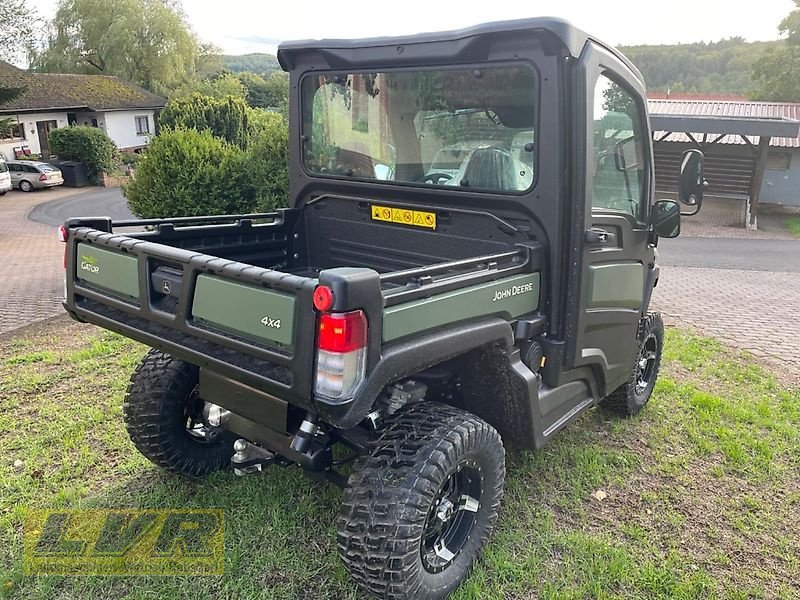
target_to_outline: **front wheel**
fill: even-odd
[[[398,412],[381,433],[368,455],[361,459],[349,478],[338,523],[337,547],[344,564],[355,581],[371,595],[388,600],[432,600],[446,598],[467,576],[487,542],[498,515],[505,475],[505,452],[500,436],[494,428],[474,415],[446,405],[424,401]]]
[[[664,325],[659,313],[650,313],[640,321],[639,330],[637,338],[638,346],[637,354],[630,378],[616,390],[601,402],[601,406],[613,412],[626,416],[631,416],[637,414],[649,400],[655,385],[660,367],[664,335]]]

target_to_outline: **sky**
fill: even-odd
[[[686,43],[700,41],[713,41],[739,35],[749,41],[774,39],[778,37],[777,24],[796,6],[792,0],[761,0],[756,3],[733,0],[660,0],[654,3],[643,0],[615,0],[608,2],[585,0],[563,0],[545,2],[534,0],[436,2],[429,0],[350,0],[343,2],[332,0],[267,1],[261,0],[183,0],[182,5],[192,27],[204,42],[210,42],[229,54],[256,52],[274,52],[278,42],[283,40],[317,38],[352,38],[382,35],[401,35],[458,28],[491,21],[540,16],[556,16],[565,18],[602,40],[614,45]],[[42,15],[49,16],[54,10],[58,0],[32,0]]]

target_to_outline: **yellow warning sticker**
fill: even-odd
[[[373,220],[396,223],[433,229],[436,229],[436,214],[432,212],[417,211],[408,209],[387,207],[376,205],[372,205],[371,210],[371,215]]]

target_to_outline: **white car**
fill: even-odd
[[[10,173],[7,165],[5,161],[0,157],[0,196],[2,196],[12,189],[12,183]]]

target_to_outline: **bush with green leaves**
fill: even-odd
[[[289,178],[288,173],[288,126],[282,115],[254,108],[251,112],[251,121],[253,125],[250,145],[247,152],[248,157],[247,164],[248,171],[252,174],[252,178],[258,211],[268,211],[288,205]]]
[[[212,135],[209,130],[178,129],[174,130],[163,130],[153,138],[149,147],[140,160],[133,180],[123,189],[132,212],[144,218],[247,213],[255,210],[256,202],[253,184],[248,171],[247,153],[240,148]]]
[[[62,160],[71,160],[83,162],[87,167],[89,177],[91,181],[96,182],[99,172],[113,172],[118,166],[116,145],[104,131],[98,128],[85,126],[57,128],[51,131],[49,137],[50,151]]]
[[[247,104],[243,99],[230,96],[219,99],[199,94],[192,94],[185,97],[180,97],[170,100],[159,116],[159,123],[161,127],[173,129],[183,128],[201,131],[208,130],[215,136],[223,139],[242,148],[246,147],[250,133],[249,117],[250,110]]]

